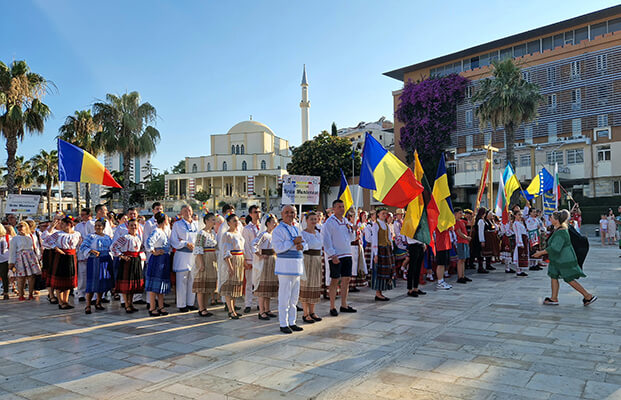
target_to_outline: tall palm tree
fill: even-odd
[[[122,204],[126,210],[129,206],[129,193],[131,188],[130,171],[130,164],[132,159],[154,153],[160,138],[159,131],[151,125],[155,123],[157,115],[156,110],[152,105],[147,102],[140,104],[140,94],[136,91],[119,96],[111,94],[106,94],[106,102],[96,102],[93,107],[95,121],[101,125],[102,129],[97,141],[106,153],[120,153],[123,157],[123,187],[121,191]]]
[[[13,178],[13,183],[16,190],[17,194],[22,194],[23,189],[26,189],[32,186],[35,182],[37,175],[30,162],[25,160],[23,156],[16,156],[12,175],[9,171],[8,165],[6,168],[2,167],[3,177],[3,181],[7,183],[10,178]]]
[[[543,98],[537,85],[522,79],[521,69],[510,59],[502,61],[493,60],[493,78],[482,79],[480,88],[476,91],[472,98],[473,103],[480,103],[476,108],[475,112],[480,122],[481,129],[490,123],[494,132],[501,124],[504,128],[507,160],[515,167],[515,130],[524,122],[529,122],[537,117],[537,109]]]
[[[6,182],[9,193],[15,193],[16,185],[16,156],[18,145],[18,141],[23,139],[26,132],[33,133],[42,133],[44,129],[44,124],[51,113],[49,107],[40,101],[46,93],[51,83],[38,74],[31,72],[25,61],[14,61],[8,66],[0,61],[0,130],[6,139],[7,160],[6,164],[8,172]]]
[[[30,160],[31,165],[34,171],[37,171],[37,175],[36,179],[37,183],[46,187],[47,206],[47,210],[48,219],[51,219],[51,211],[52,187],[58,183],[58,153],[56,149],[49,152],[42,150]]]
[[[96,138],[101,127],[94,120],[90,110],[84,110],[80,111],[75,111],[74,114],[67,117],[64,123],[59,129],[59,138],[69,142],[81,148],[96,157],[100,154],[101,148]],[[90,207],[91,200],[90,183],[86,183],[86,191],[85,195],[86,201],[86,206]],[[76,194],[77,208],[80,209],[80,183],[76,181]]]

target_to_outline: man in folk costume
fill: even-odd
[[[155,215],[161,212],[163,213],[164,208],[160,202],[154,202],[152,205],[152,214],[153,214],[151,218],[145,222],[144,229],[144,240],[146,241],[154,230],[156,230],[158,225],[155,219]],[[170,237],[171,231],[170,226],[167,224],[164,228],[164,232]],[[148,259],[149,254],[147,254]]]
[[[539,260],[531,256],[540,249],[540,239],[539,235],[540,223],[537,217],[538,210],[534,208],[529,209],[529,214],[525,221],[526,229],[528,233],[529,265],[529,270],[533,270],[535,271],[543,269],[538,266]]]
[[[244,259],[245,277],[246,281],[245,286],[245,306],[244,313],[249,313],[251,310],[253,298],[254,298],[252,284],[253,286],[253,269],[252,271],[254,253],[252,245],[260,230],[260,226],[261,212],[258,206],[253,205],[249,207],[249,215],[251,218],[251,222],[246,225],[242,230],[241,234],[245,241],[244,244]]]
[[[279,321],[281,333],[291,334],[294,331],[301,331],[304,329],[297,326],[296,323],[297,304],[299,296],[300,284],[300,278],[303,274],[304,268],[303,250],[307,250],[307,245],[302,236],[301,231],[296,225],[294,220],[297,212],[293,206],[287,205],[282,210],[282,223],[277,226],[272,233],[272,244],[273,248],[276,253],[275,273],[278,277],[279,284],[278,299]]]
[[[180,312],[185,312],[198,309],[194,306],[195,300],[195,293],[192,292],[193,278],[191,271],[193,267],[193,253],[195,240],[199,230],[197,222],[192,219],[193,212],[192,207],[188,205],[184,205],[181,210],[181,214],[182,218],[175,223],[172,228],[170,241],[172,246],[176,249],[175,256],[173,260],[173,270],[176,275],[176,300],[177,306]]]
[[[118,238],[128,234],[128,222],[118,225],[114,231],[113,242],[117,240]],[[127,210],[127,221],[136,220],[137,222],[138,214],[136,209],[132,207]],[[143,300],[143,293],[136,293],[132,295],[134,305],[146,304],[146,301]],[[144,235],[144,229],[141,224],[137,224],[136,236],[138,236],[143,244],[146,239]],[[146,259],[144,252],[140,252],[140,256],[142,260],[142,267],[144,270],[144,262]],[[121,307],[125,307],[124,295],[121,293]]]
[[[330,314],[333,316],[338,316],[338,311],[336,310],[335,303],[337,288],[340,278],[341,300],[340,312],[356,313],[358,311],[348,305],[347,300],[349,282],[352,275],[352,266],[353,264],[351,242],[355,239],[355,234],[352,226],[344,216],[345,212],[344,202],[338,199],[333,202],[333,214],[325,222],[322,229],[322,239],[325,253],[328,260],[330,272],[330,284],[329,288],[330,302]]]
[[[80,233],[82,240],[83,240],[95,232],[94,227],[94,222],[91,217],[91,210],[88,208],[83,208],[80,213],[80,217],[81,221],[74,228],[74,230]],[[88,257],[84,257],[84,254],[80,253],[78,256],[78,269],[77,273],[78,277],[78,297],[80,302],[85,302],[85,293],[87,277],[87,265]]]

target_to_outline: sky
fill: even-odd
[[[400,89],[402,82],[383,76],[385,72],[517,33],[615,5],[614,1],[537,0],[505,1],[455,1],[339,0],[289,1],[108,0],[99,2],[78,0],[0,0],[0,61],[25,60],[32,70],[54,83],[55,88],[43,98],[53,113],[42,135],[27,136],[19,146],[18,154],[29,158],[43,149],[53,149],[59,126],[76,110],[88,109],[108,93],[120,94],[138,90],[142,101],[151,103],[158,111],[157,128],[162,136],[156,152],[152,157],[154,168],[169,169],[185,156],[210,155],[209,135],[225,133],[238,122],[252,118],[269,126],[275,133],[295,146],[301,142],[300,108],[302,67],[306,63],[309,85],[311,136],[330,128],[333,121],[341,128],[376,120],[383,116],[393,121],[392,91]],[[6,160],[3,138],[0,159]]]

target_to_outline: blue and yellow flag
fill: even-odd
[[[540,196],[544,193],[548,191],[553,189],[554,185],[554,177],[543,167],[540,172],[535,176],[529,185],[526,190],[525,196],[527,200],[531,200],[532,198]]]
[[[439,164],[436,179],[433,187],[432,194],[439,210],[438,222],[437,227],[438,231],[443,232],[455,225],[455,219],[450,197],[450,192],[448,182],[448,178],[445,163],[444,155],[442,155]]]
[[[508,162],[506,167],[503,173],[503,177],[505,192],[506,197],[507,201],[510,201],[512,195],[517,189],[521,189],[520,183],[515,174],[512,166],[510,162]]]
[[[344,201],[345,211],[348,211],[353,204],[353,200],[351,192],[344,174],[341,168],[341,182],[337,199]]]

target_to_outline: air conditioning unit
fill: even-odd
[[[501,160],[497,158],[495,159],[494,160],[494,164],[498,165],[499,164],[501,163]]]
[[[516,145],[514,146],[519,147],[523,147],[526,145],[523,143],[516,143]]]

